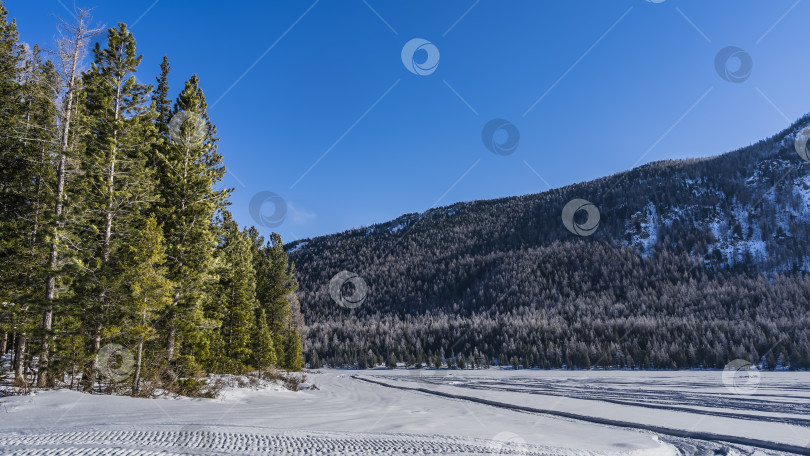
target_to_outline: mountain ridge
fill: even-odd
[[[363,228],[300,241],[286,245],[297,268],[302,309],[310,329],[309,356],[360,364],[357,352],[370,340],[375,340],[374,357],[392,354],[400,361],[428,347],[434,357],[443,347],[444,332],[457,330],[490,314],[505,315],[512,326],[520,312],[573,325],[578,323],[565,308],[579,308],[587,300],[601,309],[591,317],[604,320],[610,306],[624,305],[628,318],[661,320],[677,314],[675,306],[657,308],[656,300],[681,300],[681,308],[704,309],[714,331],[739,331],[726,320],[742,313],[760,315],[771,325],[783,310],[804,321],[809,300],[805,274],[810,264],[810,164],[800,158],[793,146],[794,137],[810,120],[806,115],[777,134],[746,147],[712,157],[658,161],[609,176],[540,193],[452,204]],[[504,348],[496,340],[514,338],[516,329],[507,325],[465,343],[464,354],[486,353],[487,363],[497,363],[498,354],[548,365],[572,365],[561,356],[537,359],[538,342],[524,336],[513,348]],[[567,203],[578,198],[598,207],[599,226],[585,237],[565,227],[561,215]],[[361,305],[346,310],[328,284],[343,269],[360,278],[364,293]],[[372,321],[406,341],[399,343],[369,334],[355,342],[338,337],[340,320],[347,318],[362,326]],[[564,333],[553,344],[561,350],[584,343],[598,360],[611,338],[589,337],[586,332],[569,339]],[[775,345],[762,333],[759,341],[749,340],[746,350],[724,350],[757,361]],[[682,287],[691,283],[722,289],[736,285],[737,303]],[[779,311],[772,289],[762,285],[762,277],[777,281],[795,300]],[[430,327],[431,318],[448,322],[457,317],[462,319],[432,334],[397,326],[409,321]],[[688,361],[679,358],[675,365],[707,365],[706,356]],[[584,211],[571,212],[572,226],[585,225]],[[783,359],[801,358],[803,348],[783,353]],[[762,312],[756,305],[774,301],[773,307]],[[667,354],[668,361],[651,364],[668,366],[675,361]],[[711,298],[714,304],[702,307],[701,302]],[[673,351],[682,355],[689,346]],[[712,355],[712,364],[724,357]]]

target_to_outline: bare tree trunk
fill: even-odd
[[[177,291],[174,296],[168,316],[168,325],[167,329],[168,333],[167,344],[167,359],[170,369],[174,357],[176,341],[176,328],[175,324],[176,314],[176,310],[180,295]]]
[[[135,371],[134,376],[134,380],[133,393],[139,393],[139,389],[141,373],[141,368],[143,347],[144,341],[142,337],[138,343],[137,350]]]
[[[26,384],[24,373],[25,363],[24,363],[27,340],[24,333],[20,333],[17,335],[16,342],[14,364],[14,368],[15,384],[22,386]]]
[[[17,333],[12,333],[11,336],[10,341],[11,343],[9,348],[11,351],[11,365],[14,366],[16,365],[16,347]]]
[[[94,332],[91,347],[91,352],[93,356],[90,359],[85,369],[82,380],[84,391],[92,393],[97,380],[98,364],[98,358],[97,354],[99,353],[101,345],[101,334],[102,328],[99,324]]]
[[[9,336],[7,332],[4,332],[3,335],[2,339],[0,341],[0,356],[4,356],[7,352],[8,348],[8,336]]]
[[[173,320],[175,317],[175,313],[173,309],[168,317],[173,321],[169,324],[168,329],[167,352],[167,358],[170,363],[173,361],[176,341],[176,329]]]

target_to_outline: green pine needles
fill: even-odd
[[[89,391],[107,391],[146,396],[158,389],[188,394],[200,393],[208,373],[264,373],[275,368],[300,371],[304,366],[293,269],[277,233],[266,242],[255,228],[239,227],[227,208],[232,190],[221,186],[226,171],[217,146],[218,138],[198,76],[191,76],[173,100],[169,83],[170,63],[165,56],[155,86],[142,83],[137,76],[142,59],[132,33],[123,22],[105,32],[103,44],[87,49],[92,38],[103,31],[92,28],[88,12],[77,8],[75,22],[62,24],[57,48],[51,55],[22,45],[4,3],[0,0],[0,248],[4,265],[0,272],[0,353],[11,352],[13,381],[21,388],[62,386]]]

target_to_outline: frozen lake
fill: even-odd
[[[1,398],[0,454],[104,454],[139,455],[168,454],[335,454],[358,455],[393,454],[520,454],[524,455],[625,454],[648,455],[707,454],[791,454],[778,449],[810,454],[810,373],[765,372],[731,378],[718,371],[643,372],[613,371],[401,370],[326,370],[307,377],[321,389],[294,393],[276,389],[226,389],[219,399],[147,399],[83,394],[70,391],[46,391],[34,395]]]

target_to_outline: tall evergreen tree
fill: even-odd
[[[297,290],[297,283],[294,277],[294,265],[290,261],[280,237],[277,233],[272,233],[269,243],[262,249],[259,264],[257,284],[257,296],[260,307],[265,310],[272,331],[280,335],[289,331],[288,324],[292,313],[290,303],[291,294]]]
[[[152,98],[155,103],[155,110],[156,114],[155,121],[158,132],[167,144],[170,140],[169,135],[169,126],[172,116],[172,101],[169,96],[170,89],[168,80],[171,67],[167,56],[164,56],[160,66],[161,73],[156,78],[156,85]]]
[[[83,262],[85,280],[82,299],[85,311],[85,329],[91,333],[90,359],[85,378],[85,388],[91,389],[95,381],[96,357],[101,344],[104,326],[108,323],[114,301],[121,298],[118,278],[122,249],[130,239],[139,220],[155,199],[152,174],[146,163],[150,147],[156,138],[153,121],[153,113],[147,103],[147,94],[152,88],[139,83],[134,76],[143,56],[137,55],[135,39],[124,23],[108,31],[106,49],[97,44],[91,69],[85,76],[87,136],[83,164],[87,213],[85,238],[89,241]]]
[[[20,291],[15,275],[20,271],[14,264],[20,262],[23,249],[19,233],[24,229],[22,216],[27,210],[28,172],[20,135],[23,124],[21,116],[23,110],[21,76],[22,78],[23,49],[20,45],[15,21],[10,21],[4,3],[0,3],[0,252],[10,265],[0,269],[0,289],[4,300],[10,302],[15,301]]]
[[[304,366],[304,361],[302,351],[302,342],[298,330],[292,327],[285,341],[285,352],[284,361],[282,367],[292,371],[300,371]]]
[[[28,341],[37,327],[34,319],[40,309],[47,256],[46,229],[52,184],[51,154],[54,146],[55,118],[54,103],[56,82],[54,65],[42,61],[40,49],[36,46],[32,49],[20,45],[15,22],[9,20],[4,4],[0,2],[0,253],[3,259],[3,267],[0,273],[0,296],[9,304],[9,316],[14,323],[15,362],[16,382],[23,383],[23,367],[27,359],[36,354],[38,347]],[[42,336],[41,330],[35,336]]]
[[[47,363],[49,359],[48,344],[50,337],[50,314],[51,302],[41,295],[45,287],[49,255],[47,229],[52,219],[52,210],[54,179],[53,153],[56,142],[56,112],[55,107],[57,80],[55,68],[51,63],[42,61],[40,48],[35,46],[27,55],[22,82],[23,92],[23,107],[19,146],[26,163],[25,183],[21,190],[26,194],[27,208],[18,221],[23,223],[19,231],[24,237],[24,266],[18,276],[17,283],[25,288],[26,300],[35,305],[36,313],[44,318],[37,335],[41,341],[39,348],[39,386],[46,386]]]
[[[223,223],[223,234],[222,241],[218,249],[218,266],[217,271],[219,279],[216,295],[221,301],[219,307],[222,318],[221,331],[224,361],[218,364],[225,365],[232,372],[238,372],[248,365],[252,356],[252,339],[256,305],[256,278],[252,260],[251,244],[248,235],[240,229],[227,211]]]
[[[76,221],[79,211],[67,205],[66,201],[72,201],[74,206],[80,199],[78,191],[69,185],[69,179],[78,166],[77,147],[82,135],[75,126],[85,106],[78,101],[81,91],[82,60],[84,59],[89,39],[101,31],[90,27],[91,18],[88,10],[75,8],[74,23],[61,22],[56,54],[58,85],[61,90],[61,96],[57,103],[56,159],[53,204],[53,213],[48,225],[49,258],[42,326],[43,335],[40,359],[39,380],[40,386],[50,385],[53,380],[50,375],[50,345],[55,305],[58,298],[58,292],[64,276],[63,267],[74,257],[65,246],[72,243],[64,241],[70,237],[67,228],[78,225]],[[66,317],[63,321],[73,321],[66,315],[62,315]]]
[[[184,350],[190,363],[194,363],[194,347],[205,344],[202,328],[206,326],[203,311],[208,286],[211,281],[214,253],[217,243],[217,228],[214,224],[214,216],[225,207],[229,190],[217,188],[225,173],[221,155],[217,151],[216,129],[208,117],[206,100],[196,76],[187,81],[174,106],[172,119],[165,125],[165,102],[167,90],[168,61],[164,60],[157,96],[159,100],[158,128],[166,129],[164,145],[157,150],[159,160],[158,173],[161,200],[157,213],[164,230],[167,246],[169,278],[176,285],[172,304],[167,310],[165,322],[167,360],[174,365],[179,345],[187,345]]]
[[[266,314],[264,309],[258,309],[256,318],[255,333],[253,337],[254,344],[253,349],[253,363],[262,376],[265,369],[270,366],[275,365],[277,361],[276,352],[273,341],[273,336],[267,321]]]
[[[130,248],[129,257],[125,263],[122,274],[130,290],[131,300],[124,301],[124,330],[129,339],[134,340],[136,349],[133,391],[138,393],[140,385],[145,343],[156,336],[155,321],[172,301],[172,283],[166,278],[167,272],[164,264],[166,260],[163,235],[153,214],[147,220],[145,225],[136,235]]]

